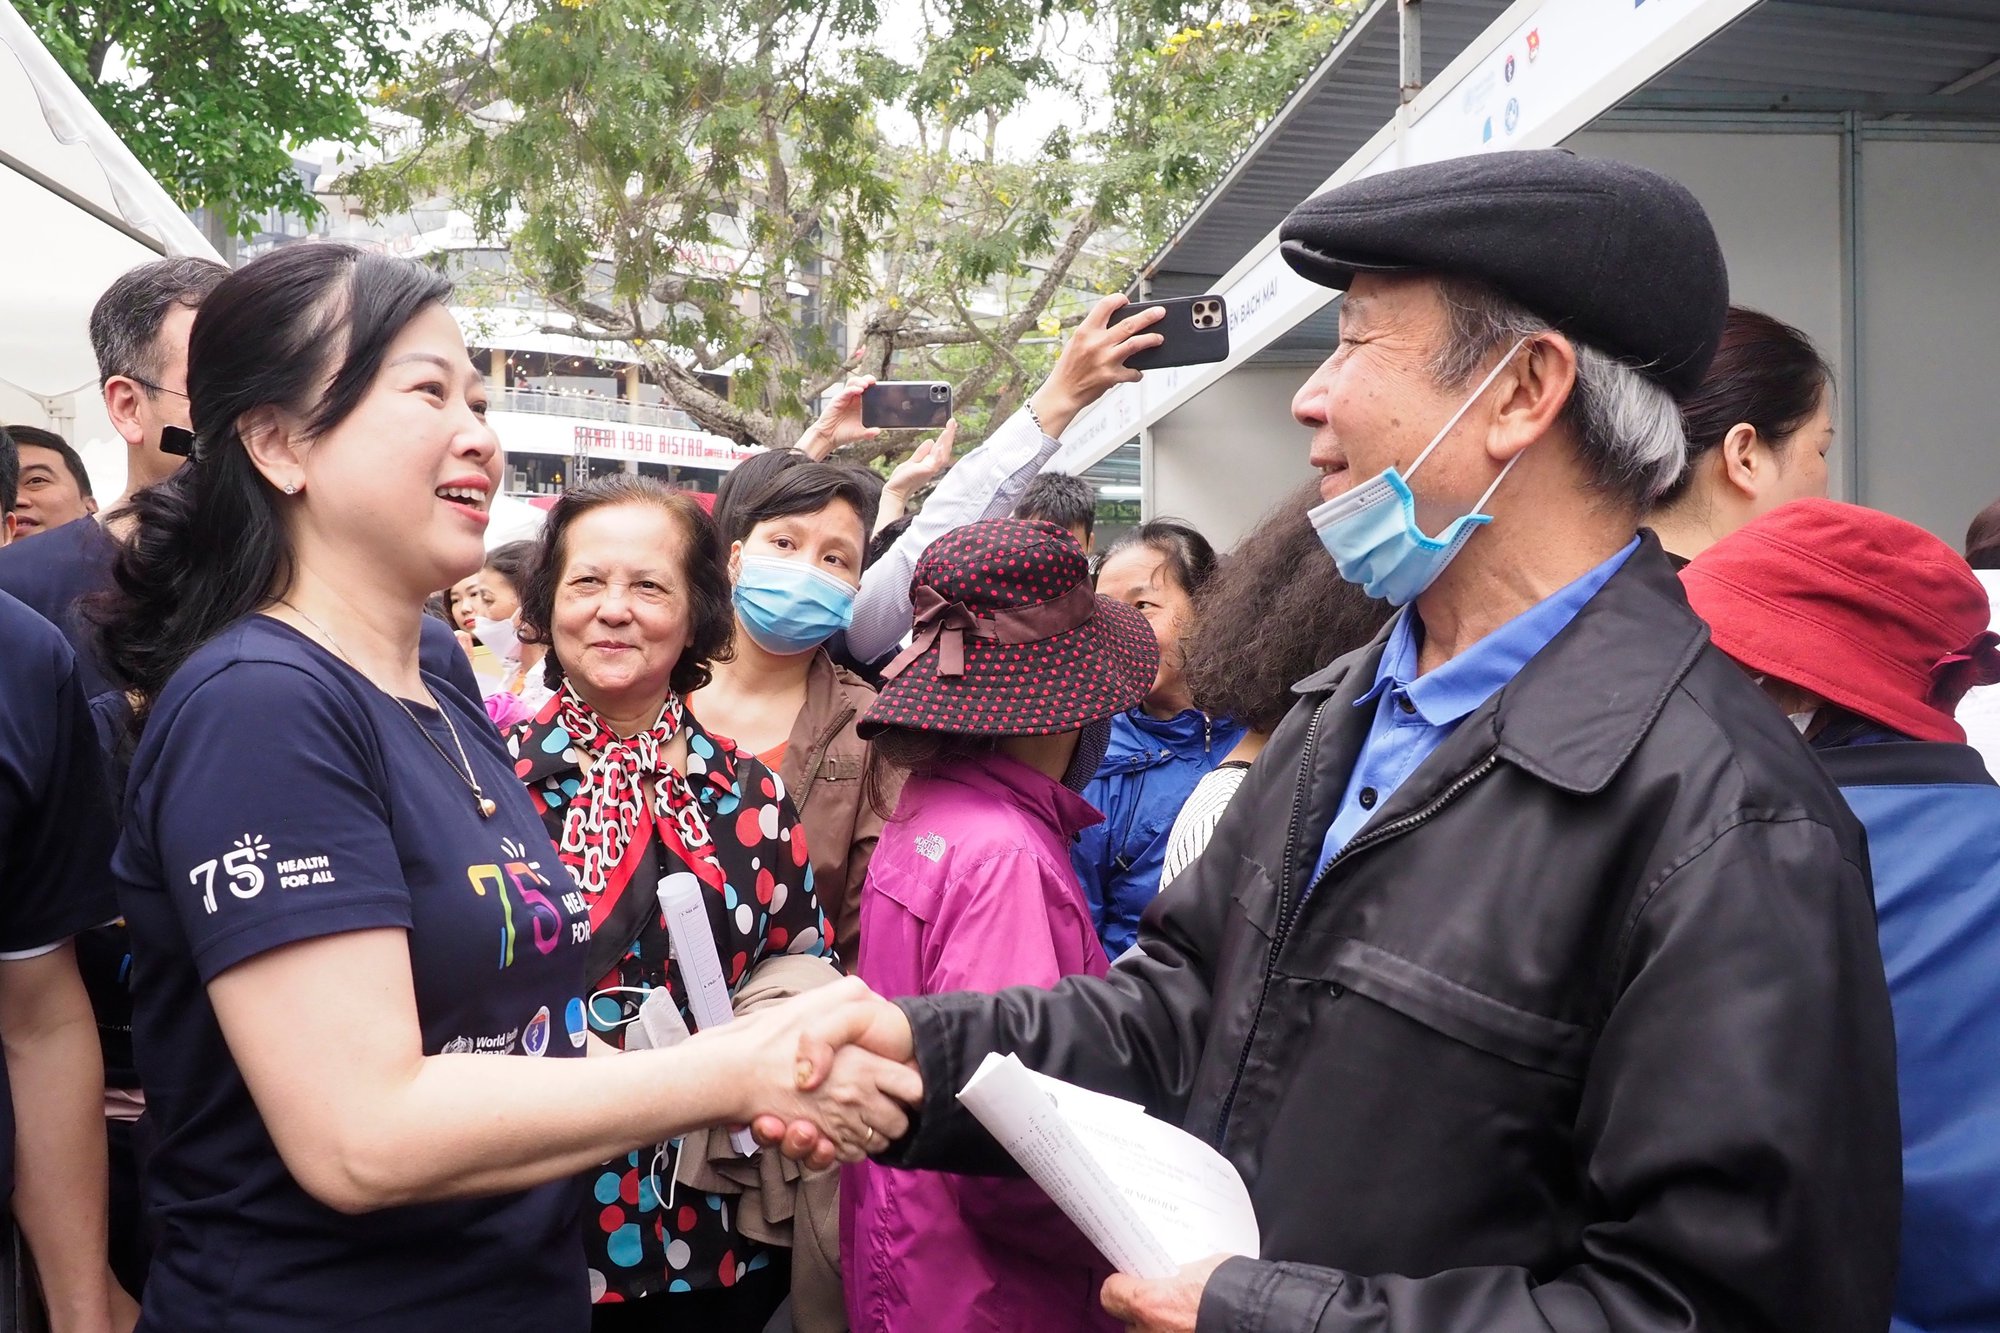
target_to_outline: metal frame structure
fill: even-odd
[[[1335,48],[1144,271],[1145,289],[1155,296],[1221,291],[1231,299],[1232,358],[1218,366],[1150,374],[1073,425],[1058,465],[1078,472],[1131,438],[1139,438],[1148,513],[1174,506],[1153,483],[1162,436],[1197,398],[1248,369],[1316,362],[1333,343],[1334,295],[1298,281],[1277,259],[1275,227],[1292,205],[1336,183],[1397,165],[1493,148],[1633,141],[1634,132],[1724,145],[1723,136],[1817,135],[1834,142],[1838,208],[1838,317],[1821,330],[1841,383],[1838,489],[1846,498],[1869,501],[1889,474],[1870,455],[1863,428],[1881,403],[1867,348],[1895,331],[1872,315],[1870,264],[1903,237],[1869,248],[1870,150],[1881,144],[1995,145],[1995,211],[2000,212],[2000,0],[1515,0],[1372,0]],[[2000,493],[2000,460],[1989,482]]]

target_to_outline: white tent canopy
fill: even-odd
[[[0,292],[0,419],[52,425],[86,450],[99,490],[108,497],[122,478],[96,474],[123,467],[97,403],[96,370],[86,327],[91,307],[110,282],[129,268],[170,253],[216,257],[211,246],[107,125],[7,0],[0,0],[0,254],[6,257],[6,277]]]

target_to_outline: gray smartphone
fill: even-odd
[[[870,386],[863,391],[861,406],[863,427],[884,429],[940,429],[952,418],[952,389],[949,383],[934,381],[884,381]]]

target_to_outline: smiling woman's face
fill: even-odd
[[[669,693],[671,675],[689,640],[691,616],[685,573],[685,536],[670,512],[649,503],[624,503],[592,509],[572,521],[563,537],[563,567],[556,583],[551,630],[552,648],[569,680],[586,703],[609,718],[657,710]]]

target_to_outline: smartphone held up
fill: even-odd
[[[1228,358],[1230,347],[1227,308],[1223,296],[1209,295],[1136,302],[1119,309],[1114,318],[1124,320],[1156,307],[1166,312],[1145,330],[1164,339],[1159,345],[1133,352],[1123,363],[1131,369],[1146,370],[1220,362]]]
[[[872,429],[941,429],[952,417],[952,386],[941,381],[884,381],[872,384],[863,391],[861,399],[862,426]]]

